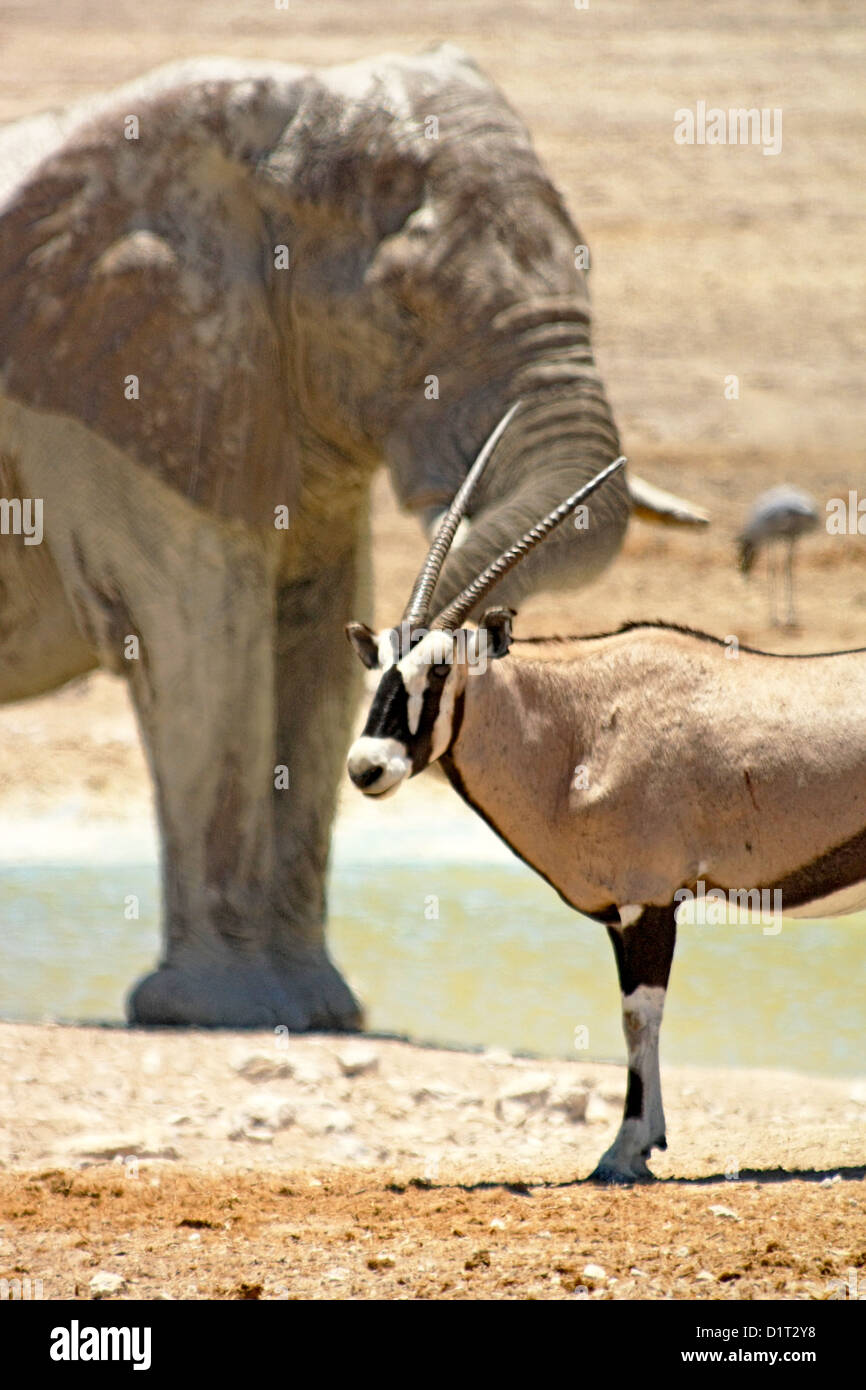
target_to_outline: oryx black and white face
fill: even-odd
[[[449,750],[458,730],[458,712],[469,674],[482,679],[488,661],[505,655],[511,642],[511,614],[509,610],[490,610],[479,629],[435,630],[409,634],[392,628],[378,635],[362,624],[349,624],[346,634],[366,667],[383,671],[362,734],[349,749],[348,770],[352,782],[367,796],[382,796],[395,792],[406,777],[414,776]]]
[[[620,456],[540,520],[491,562],[438,613],[428,630],[432,601],[446,556],[478,482],[499,440],[521,403],[511,406],[488,438],[440,522],[406,608],[401,626],[378,635],[361,623],[349,623],[345,632],[366,667],[383,671],[362,735],[349,750],[348,767],[350,778],[367,796],[383,796],[395,791],[407,777],[415,775],[444,754],[459,736],[462,702],[470,673],[482,678],[489,660],[504,656],[510,647],[512,610],[500,607],[486,611],[478,630],[459,626],[498,581],[561,523],[609,477],[626,463]]]

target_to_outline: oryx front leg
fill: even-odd
[[[648,907],[628,926],[608,928],[614,949],[622,994],[623,1026],[627,1046],[628,1080],[623,1120],[614,1142],[601,1159],[592,1177],[605,1181],[628,1182],[652,1176],[646,1162],[653,1148],[666,1149],[665,1121],[662,1104],[659,1065],[659,1036],[665,997],[675,942],[675,909]]]

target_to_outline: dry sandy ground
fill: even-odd
[[[396,1040],[54,1027],[0,1024],[0,1278],[41,1280],[44,1297],[423,1298],[828,1298],[836,1281],[866,1278],[866,1083],[777,1074],[675,1069],[664,1074],[671,1149],[653,1162],[664,1183],[620,1192],[582,1182],[615,1130],[622,1104],[624,1072],[609,1066],[419,1048]]]
[[[781,479],[805,485],[821,502],[864,484],[862,354],[866,343],[860,182],[866,39],[856,4],[771,0],[760,8],[612,0],[579,12],[563,0],[434,0],[421,6],[327,0],[278,12],[264,0],[137,4],[130,0],[7,0],[0,23],[4,68],[0,120],[59,105],[174,58],[207,52],[324,64],[449,38],[470,49],[520,109],[591,246],[596,348],[631,461],[642,474],[709,507],[715,522],[707,534],[662,532],[635,524],[616,568],[584,594],[527,604],[518,631],[599,630],[631,617],[663,617],[786,651],[848,646],[866,641],[866,538],[817,535],[804,543],[800,568],[802,631],[787,635],[768,627],[761,584],[746,589],[732,567],[732,539],[754,494]],[[613,1069],[565,1063],[519,1063],[377,1042],[378,1069],[345,1078],[334,1039],[290,1040],[294,1072],[250,1082],[231,1067],[235,1052],[273,1051],[273,1039],[3,1027],[0,1276],[43,1278],[46,1296],[90,1295],[94,1274],[118,1275],[118,1296],[517,1297],[825,1297],[829,1280],[866,1266],[864,1097],[848,1083],[760,1074],[666,1074],[671,1153],[655,1158],[656,1172],[686,1180],[619,1193],[578,1185],[613,1131],[623,1075]],[[56,696],[0,712],[0,799],[10,824],[73,801],[87,821],[137,820],[149,807],[146,774],[122,686],[99,675]],[[755,149],[674,147],[673,111],[697,103],[783,108],[784,146],[776,159]],[[397,516],[384,479],[375,493],[377,618],[394,619],[422,551],[414,521]],[[840,1181],[774,1181],[778,1168],[842,1173]],[[534,1101],[496,1097],[527,1070],[535,1074]],[[740,399],[724,400],[724,376],[740,377]]]

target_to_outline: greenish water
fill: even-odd
[[[337,854],[330,890],[330,942],[336,960],[366,1005],[369,1028],[442,1043],[497,1046],[549,1055],[621,1059],[619,996],[611,948],[604,929],[570,912],[546,886],[516,862],[491,863],[378,861],[371,865]],[[786,922],[778,936],[763,935],[760,925],[681,926],[663,1035],[664,1062],[796,1069],[838,1075],[864,1073],[866,915],[856,918],[823,922]],[[158,953],[159,889],[156,866],[111,864],[100,868],[41,865],[5,867],[0,888],[0,1018],[13,1019],[119,1020],[129,984],[153,965]],[[130,894],[138,899],[139,920],[125,919]],[[575,1029],[587,1029],[587,1047],[575,1050]]]

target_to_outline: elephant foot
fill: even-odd
[[[137,983],[127,1000],[127,1018],[131,1025],[248,1028],[285,1026],[289,1032],[322,1031],[356,1031],[363,1025],[360,1005],[329,959],[323,955],[311,964],[291,968],[285,964],[251,963],[163,965]]]

